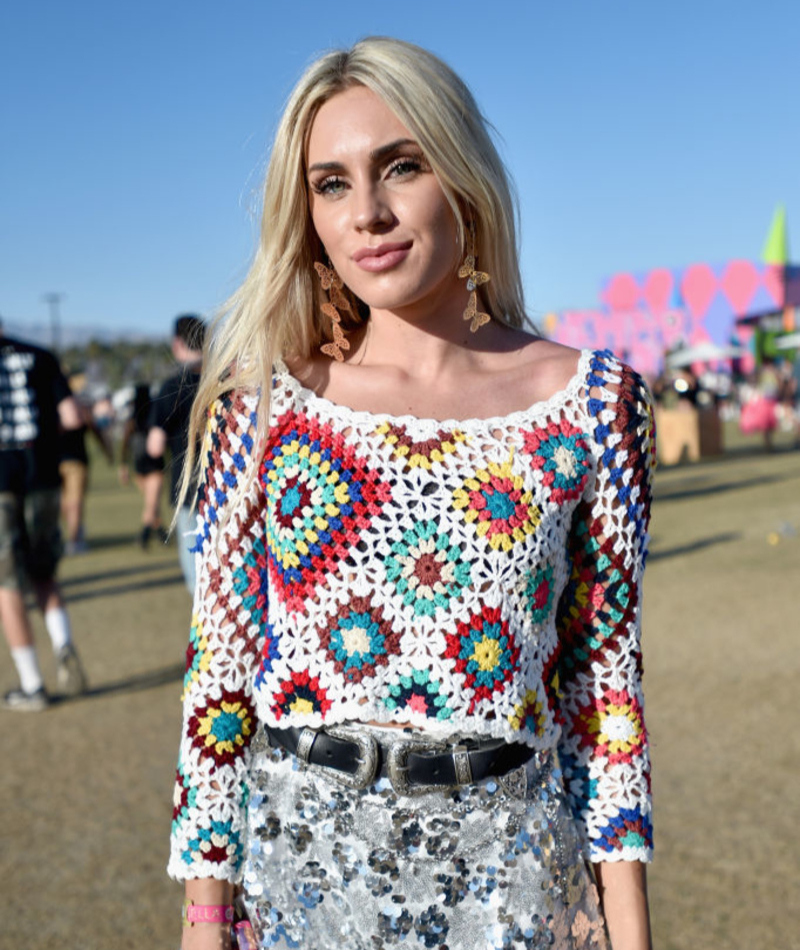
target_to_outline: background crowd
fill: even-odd
[[[4,335],[0,328],[0,621],[19,679],[19,687],[6,691],[1,702],[8,710],[41,711],[51,703],[39,662],[26,597],[31,591],[44,620],[56,662],[57,682],[62,694],[75,696],[87,690],[87,678],[73,639],[70,620],[57,579],[58,564],[63,554],[80,555],[89,549],[84,523],[92,453],[87,444],[90,436],[109,465],[118,460],[120,483],[134,482],[142,495],[141,523],[136,538],[144,549],[155,539],[164,544],[170,538],[164,521],[162,493],[168,467],[171,502],[176,507],[183,458],[186,452],[189,415],[200,378],[205,327],[200,317],[186,314],[175,319],[172,341],[173,371],[164,381],[139,382],[116,394],[73,391],[55,356],[47,350]],[[178,506],[174,519],[182,572],[190,594],[195,586],[191,505]]]
[[[71,366],[68,379],[81,411],[83,423],[77,433],[63,433],[59,467],[62,478],[62,506],[66,554],[79,554],[89,549],[84,527],[85,500],[89,486],[89,466],[101,458],[116,468],[121,486],[134,485],[142,497],[141,523],[136,528],[136,542],[145,550],[155,543],[170,544],[169,526],[172,520],[186,444],[188,417],[200,377],[205,329],[203,318],[185,313],[175,319],[170,344],[171,360],[162,364],[160,373],[142,379],[138,373],[113,390],[104,376],[103,366],[90,359],[85,362],[94,364],[91,381],[87,381],[86,366]],[[189,508],[178,511],[175,529],[182,566],[188,589],[194,590],[193,560],[188,555],[190,544],[182,541],[193,531]]]

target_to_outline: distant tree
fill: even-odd
[[[68,376],[81,374],[90,379],[93,385],[104,385],[113,391],[132,383],[144,382],[152,385],[162,383],[174,370],[174,361],[167,341],[140,341],[122,340],[106,342],[93,339],[86,344],[69,346],[62,351],[61,360]]]

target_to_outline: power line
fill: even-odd
[[[49,306],[50,311],[51,333],[51,347],[57,353],[59,352],[61,340],[60,333],[60,304],[66,295],[60,292],[50,292],[43,295],[43,299]]]

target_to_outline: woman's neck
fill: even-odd
[[[456,372],[473,365],[485,355],[505,349],[508,345],[508,331],[506,327],[493,321],[481,327],[477,333],[470,333],[470,323],[463,318],[466,302],[466,295],[464,301],[443,301],[441,309],[434,313],[429,310],[423,315],[407,311],[373,310],[366,326],[354,343],[348,363],[366,366],[391,365],[420,379],[441,377],[444,372]]]

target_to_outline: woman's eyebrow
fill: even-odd
[[[418,144],[414,139],[402,138],[379,147],[370,153],[370,159],[373,161],[379,161],[399,148],[408,145],[412,145],[418,148]]]
[[[320,171],[338,171],[342,170],[344,166],[338,162],[321,162],[310,165],[307,172]]]
[[[404,146],[411,145],[415,147],[419,147],[415,140],[406,138],[401,138],[376,148],[368,154],[371,162],[378,162],[394,152],[398,149]],[[329,172],[343,170],[344,166],[341,162],[323,162],[315,163],[308,168],[308,172],[323,171]]]

